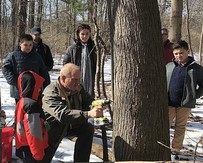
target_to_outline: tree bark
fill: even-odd
[[[1,15],[0,18],[0,63],[4,62],[3,61],[3,52],[2,48],[3,50],[2,45],[2,40],[3,42],[2,36],[3,32],[1,31],[3,31],[2,24],[2,17]],[[2,15],[2,10],[1,9],[3,8],[0,7],[0,14]],[[2,5],[2,0],[0,0],[0,5],[1,7]],[[1,63],[0,65],[1,67]],[[1,157],[1,153],[0,155]],[[1,139],[1,138],[0,137],[0,139]],[[1,151],[0,150],[0,152],[1,152]]]
[[[37,26],[41,26],[42,16],[43,2],[43,0],[38,0],[38,4],[37,17],[36,24]]]
[[[202,26],[202,30],[200,35],[200,39],[199,50],[199,63],[201,66],[203,62],[202,57],[202,51],[203,37],[203,24]]]
[[[182,20],[182,16],[183,4],[183,0],[171,0],[171,8],[170,21],[170,25],[169,40],[170,38],[171,42],[175,42],[181,39],[181,34]]]
[[[2,29],[2,17],[0,16],[0,50],[1,64],[3,60],[2,45],[2,39],[3,41],[2,36],[2,32],[3,34]],[[0,147],[0,160],[2,160],[2,144]],[[0,128],[0,140],[2,143],[2,131]],[[0,89],[0,112],[1,110],[1,87]],[[3,5],[2,4],[2,0],[0,0],[0,6],[1,6]],[[0,8],[0,14],[2,14],[2,12],[1,7]]]
[[[94,1],[93,0],[89,0],[87,1],[88,5],[88,21],[90,24],[94,22],[93,19],[93,15],[94,11],[93,6],[94,8]]]
[[[17,8],[18,10],[18,5],[17,0],[12,0],[11,3],[12,11],[11,12],[12,26],[12,37],[13,35],[12,40],[12,50],[14,50],[16,46],[17,38],[17,26],[16,28],[17,21],[16,16],[18,12]]]
[[[34,22],[35,8],[35,0],[31,0],[30,2],[29,0],[29,19],[28,28],[30,29],[34,27]]]
[[[56,10],[55,13],[56,11],[55,15],[56,13],[56,32],[58,37],[59,31],[59,9],[58,0],[55,1],[55,6]]]
[[[0,146],[0,160],[2,160],[2,145]],[[1,112],[1,88],[0,88],[0,112]],[[2,142],[2,129],[0,129],[0,140]],[[0,4],[1,4],[1,0],[0,0]],[[0,11],[2,11],[0,10]],[[1,5],[0,6],[1,6]],[[1,13],[1,12],[0,13]]]
[[[163,51],[160,30],[161,26],[157,0],[150,0],[146,1],[140,0],[135,1],[127,0],[123,1],[118,0],[114,1],[116,8],[114,46],[114,70],[115,74],[114,85],[113,118],[113,147],[115,159],[117,161],[147,161],[170,160],[170,151],[159,145],[156,141],[159,141],[169,146],[169,129],[167,104],[166,81],[164,61],[163,56]]]
[[[20,0],[19,6],[20,6],[18,17],[18,24],[19,22],[18,31],[18,36],[19,36],[25,33],[26,28],[27,24],[26,26],[27,23],[26,22],[27,16],[27,11],[26,13],[27,9],[27,5],[28,1],[26,0]]]
[[[109,36],[110,42],[110,46],[111,62],[111,91],[112,89],[111,93],[112,99],[114,102],[114,42],[113,37],[114,39],[115,23],[115,15],[113,14],[117,13],[113,10],[117,8],[116,7],[113,2],[115,1],[113,0],[108,0],[107,3],[107,9],[108,15],[107,13],[108,17],[109,32],[110,38]]]

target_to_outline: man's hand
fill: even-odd
[[[5,119],[4,117],[0,117],[0,129],[4,128],[6,124]]]
[[[88,117],[91,118],[96,118],[104,116],[103,115],[103,108],[99,106],[95,106],[97,107],[93,107],[89,112],[88,110]]]

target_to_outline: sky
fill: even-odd
[[[13,121],[15,105],[14,99],[10,98],[9,87],[9,86],[6,82],[5,78],[3,77],[1,69],[0,70],[0,81],[1,95],[1,99],[2,109],[6,111],[6,115],[7,117],[6,121],[8,126],[12,125]],[[194,150],[197,143],[203,135],[203,121],[201,124],[200,122],[188,121],[186,135],[185,133],[184,145],[184,149],[187,150]],[[71,141],[67,139],[63,139],[52,161],[52,163],[59,163],[60,161],[65,162],[72,162],[73,160],[74,146],[74,142]],[[192,111],[193,116],[196,116],[203,117],[203,99],[199,99],[198,98],[196,107]],[[108,59],[105,63],[105,70],[104,68],[105,75],[105,79],[106,83],[111,81],[111,63]],[[13,161],[10,163],[22,163],[22,161],[15,156],[15,141],[13,141],[13,146],[12,155]],[[197,157],[196,160],[199,161],[203,161],[203,144],[199,144],[196,152],[201,153],[202,157]],[[53,71],[55,72],[50,72],[51,80],[54,81],[58,78],[59,72],[60,71]],[[61,65],[60,57],[56,57],[55,60],[55,64],[54,69],[60,69]],[[102,159],[101,159],[94,155],[91,155],[90,160],[90,162],[102,162]],[[100,144],[102,142],[100,138],[96,137],[95,136],[93,142]],[[184,156],[182,154],[181,158],[184,159],[194,160],[194,157]],[[172,139],[173,135],[174,130],[170,128],[170,135]],[[112,136],[112,131],[108,132],[108,136]],[[109,146],[111,146],[111,141],[109,141]],[[111,148],[108,149],[111,150]]]

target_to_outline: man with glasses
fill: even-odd
[[[172,46],[173,45],[168,38],[168,30],[166,28],[162,28],[161,31],[162,39],[164,47],[164,60],[165,64],[166,64],[172,61],[173,57],[174,58]]]
[[[74,152],[74,162],[89,162],[90,152],[91,154],[92,141],[94,132],[94,128],[92,124],[88,123],[88,118],[102,117],[103,113],[103,108],[99,106],[96,107],[92,107],[91,104],[94,99],[86,92],[80,84],[80,68],[74,64],[68,63],[61,68],[60,75],[57,81],[51,84],[44,89],[43,96],[43,107],[48,125],[50,126],[49,135],[49,145],[51,152],[47,154],[47,156],[51,162],[52,158],[54,155],[62,139],[67,136],[77,136]]]

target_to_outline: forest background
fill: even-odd
[[[0,56],[1,62],[8,52],[12,51],[16,47],[16,43],[20,34],[25,33],[30,33],[31,28],[35,26],[41,26],[43,33],[43,41],[47,43],[51,48],[53,55],[60,54],[64,54],[68,46],[73,43],[76,36],[75,35],[76,28],[79,23],[88,23],[92,28],[92,37],[97,30],[95,27],[95,21],[97,22],[99,33],[106,44],[109,51],[111,50],[110,45],[111,30],[109,25],[115,18],[110,12],[110,8],[112,8],[113,1],[93,0],[0,0]],[[202,30],[203,10],[203,0],[179,0],[173,7],[171,0],[158,0],[158,2],[162,27],[168,28],[170,32],[170,37],[172,41],[172,31],[176,28],[180,31],[177,37],[179,37],[191,43],[191,48],[193,52],[198,53],[200,52],[200,42]],[[182,16],[176,21],[179,21],[178,27],[174,27],[174,23],[171,19],[172,15],[172,9]],[[148,1],[146,1],[147,6]]]
[[[190,43],[191,54],[199,54],[199,60],[201,65],[202,43],[202,19],[203,0],[138,0],[133,1],[127,0],[66,0],[0,0],[0,55],[1,63],[7,54],[11,51],[15,49],[19,35],[26,33],[30,33],[30,29],[34,26],[40,26],[43,32],[42,34],[44,42],[50,46],[53,56],[57,54],[64,54],[68,46],[74,42],[76,28],[79,23],[88,23],[92,28],[92,37],[96,44],[98,55],[96,85],[98,95],[100,95],[98,82],[102,76],[102,64],[106,55],[111,54],[112,76],[111,84],[113,116],[113,130],[113,148],[115,160],[119,161],[138,160],[170,160],[170,151],[161,147],[153,140],[157,140],[169,146],[169,135],[166,82],[165,67],[163,61],[163,49],[160,30],[162,26],[169,29],[169,38],[172,42],[183,39]]]

